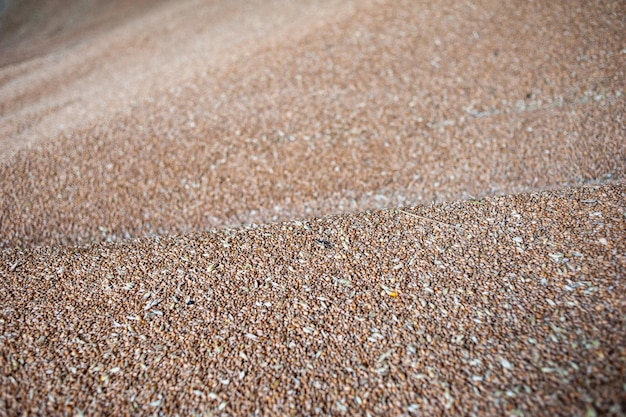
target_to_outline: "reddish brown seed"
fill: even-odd
[[[38,414],[289,415],[619,415],[624,412],[626,345],[624,306],[625,237],[624,6],[619,2],[570,0],[525,2],[376,0],[123,2],[115,0],[80,8],[63,1],[29,10],[32,2],[11,2],[0,33],[0,415]]]

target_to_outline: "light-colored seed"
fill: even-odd
[[[513,365],[507,360],[503,358],[501,358],[500,362],[503,368],[509,370],[513,369]]]
[[[158,298],[160,299],[154,299],[150,301],[145,305],[144,310],[148,310],[153,307],[161,303],[162,299]]]

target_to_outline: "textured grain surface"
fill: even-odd
[[[472,1],[189,1],[117,4],[119,9],[96,2],[89,13],[69,8],[78,20],[26,53],[5,41],[0,48],[0,237],[0,414],[312,415],[624,415],[626,411],[626,287],[626,184],[624,68],[626,63],[626,6],[620,1]],[[86,29],[96,10],[102,10],[98,24]]]
[[[626,186],[607,186],[456,203],[413,209],[379,211],[180,237],[152,238],[117,244],[100,244],[86,248],[43,248],[32,252],[8,251],[2,255],[0,293],[2,300],[2,407],[16,413],[36,409],[45,414],[85,412],[189,414],[215,411],[227,414],[383,414],[475,414],[582,415],[589,410],[620,412],[626,404],[626,290],[623,279],[626,268]]]

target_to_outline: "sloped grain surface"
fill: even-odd
[[[623,410],[626,347],[625,316],[626,190],[623,185],[576,189],[400,210],[390,210],[175,237],[145,239],[118,244],[100,244],[86,248],[45,248],[30,252],[9,251],[2,254],[0,293],[2,297],[2,407],[12,413],[88,413],[188,415],[214,412],[227,415],[400,414],[578,415]]]
[[[625,11],[623,2],[367,1],[189,1],[142,4],[118,2],[119,9],[96,2],[89,13],[69,6],[74,23],[27,53],[0,42],[4,65],[0,69],[0,414],[310,415],[315,414],[378,415],[622,415],[626,412],[625,363],[625,125],[624,121]],[[94,26],[87,26],[100,6],[104,10]]]

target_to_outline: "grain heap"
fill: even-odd
[[[0,42],[7,64],[0,69],[0,195],[0,414],[284,415],[289,414],[403,415],[623,415],[626,411],[626,299],[623,276],[626,269],[626,136],[624,87],[626,8],[622,2],[544,1],[501,3],[489,1],[219,1],[204,3],[190,0],[161,3],[106,22],[99,30],[63,36],[56,47],[27,58]]]

